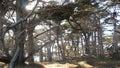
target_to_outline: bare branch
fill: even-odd
[[[51,30],[56,28],[57,27],[59,26],[56,26],[51,28],[50,29],[45,31],[41,33],[36,35],[34,38],[37,38],[38,36],[43,34]]]

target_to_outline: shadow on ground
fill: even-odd
[[[69,62],[46,62],[38,63],[36,64],[40,64],[44,65],[45,68],[120,68],[120,61],[118,60],[104,59],[89,59],[85,60],[82,60],[77,62],[73,61],[72,63],[72,61],[68,63]],[[0,63],[0,68],[7,68],[7,65],[1,62]]]

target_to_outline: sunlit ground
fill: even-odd
[[[104,59],[105,60],[101,59],[103,60],[99,59],[87,59],[89,60],[84,61],[86,60],[82,60],[77,62],[58,62],[60,63],[56,62],[40,62],[36,64],[40,64],[44,65],[45,68],[120,68],[120,61],[118,60]],[[7,68],[6,65],[6,64],[0,62],[0,68]]]
[[[120,68],[120,61],[118,60],[104,59],[89,59],[87,60],[83,60],[76,62],[75,61],[71,62],[66,62],[56,63],[52,63],[46,62],[48,63],[42,63],[44,64],[46,68]]]
[[[53,63],[55,64],[49,64],[45,65],[45,68],[77,68],[78,66],[74,64],[67,63],[63,64],[57,63]]]

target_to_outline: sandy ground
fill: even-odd
[[[79,66],[77,65],[68,63],[64,64],[56,63],[54,64],[49,64],[45,65],[45,68],[77,68]]]
[[[64,64],[56,63],[52,63],[54,64],[41,64],[46,68],[77,68],[79,66],[77,65],[68,63]],[[0,62],[0,68],[8,68],[8,65],[5,64]],[[38,66],[38,68],[39,68],[39,67]]]

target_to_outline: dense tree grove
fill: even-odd
[[[9,64],[9,68],[13,68],[17,65],[23,65],[25,61],[32,63],[36,61],[63,61],[86,57],[97,58],[115,58],[119,59],[120,55],[119,32],[120,34],[120,16],[119,18],[120,12],[120,1],[118,0],[60,0],[62,1],[56,0],[1,0],[0,3],[0,55],[0,61]]]

